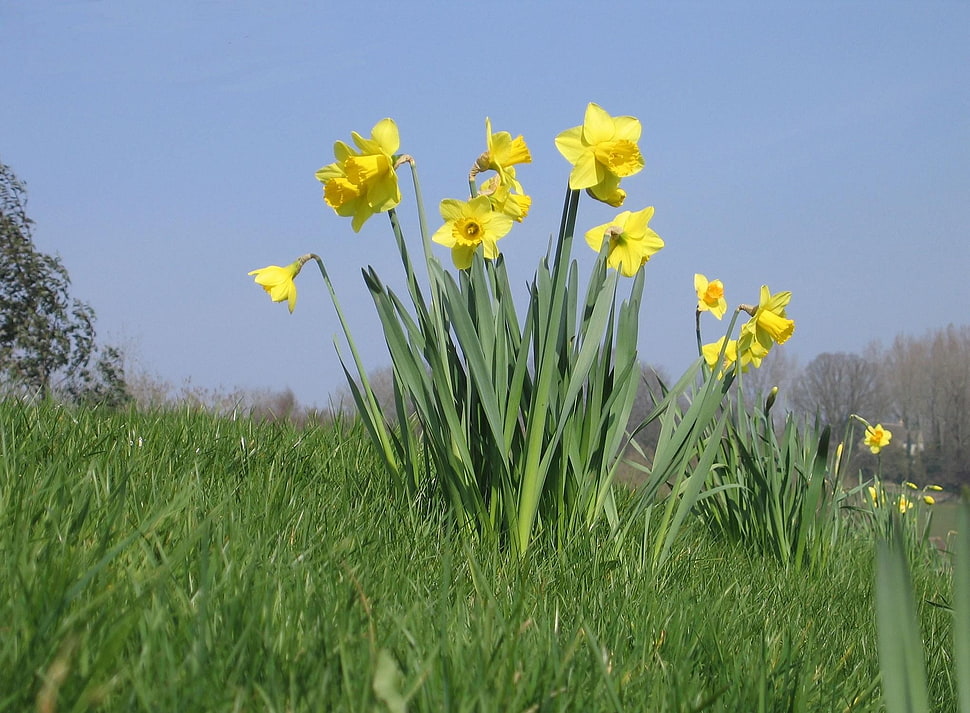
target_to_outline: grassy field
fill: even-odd
[[[634,555],[608,556],[595,537],[558,551],[534,550],[524,562],[455,534],[443,513],[396,499],[364,434],[350,424],[310,428],[218,418],[203,413],[121,414],[0,402],[0,711],[78,711],[878,711],[882,709],[873,608],[873,542],[850,537],[827,565],[799,573],[712,536],[698,521],[688,525],[669,564],[657,577],[639,571]],[[936,605],[952,599],[945,559],[913,562],[914,583],[926,651],[932,711],[956,711],[950,667],[949,612]]]

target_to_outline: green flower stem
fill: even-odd
[[[420,183],[415,163],[412,159],[409,163],[411,170],[420,231],[431,293],[431,315],[438,334],[443,335],[447,334],[443,312],[443,289],[440,278],[441,269],[432,253],[431,235],[428,227]],[[392,226],[403,258],[408,262],[403,236],[399,225],[392,217]],[[443,341],[439,339],[436,346],[442,359],[444,360],[446,347]],[[408,267],[409,280],[413,280],[413,271]],[[411,294],[417,301],[417,293]],[[450,373],[447,377],[450,386]]]
[[[698,353],[698,356],[703,356],[703,347],[702,340],[700,323],[701,315],[701,310],[697,309],[695,312],[695,319],[696,337]]]
[[[415,194],[415,199],[418,215],[419,228],[421,233],[426,262],[430,263],[433,258],[431,250],[431,237],[428,230],[424,204],[415,162],[412,159],[409,163],[411,170]]]

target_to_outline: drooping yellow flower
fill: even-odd
[[[694,274],[694,285],[698,300],[697,311],[710,311],[717,319],[721,319],[724,315],[727,309],[727,304],[724,294],[723,283],[719,280],[710,281],[702,274]]]
[[[614,220],[594,228],[585,233],[586,241],[593,250],[599,252],[605,240],[609,240],[607,263],[609,267],[616,269],[625,276],[631,277],[657,252],[664,247],[664,242],[657,233],[648,226],[654,212],[654,207],[648,207],[637,212],[625,211],[617,215]]]
[[[743,349],[739,354],[739,340],[729,340],[724,350],[724,357],[722,368],[726,370],[740,359],[739,364],[743,373],[747,372],[750,367],[760,368],[762,362],[765,355],[750,349]],[[702,346],[702,354],[706,362],[712,370],[715,366],[726,337],[722,337],[718,341]]]
[[[929,495],[923,495],[923,502],[928,505],[934,505],[936,501],[934,497]]]
[[[504,213],[520,223],[528,214],[532,201],[531,197],[522,193],[521,185],[516,179],[515,168],[508,168],[504,174],[496,174],[482,184],[478,190],[479,194],[489,197],[493,210]]]
[[[593,197],[617,207],[622,204],[625,195],[619,188],[619,179],[639,172],[644,167],[644,161],[637,144],[642,131],[640,121],[630,116],[611,117],[607,112],[595,103],[588,103],[583,124],[560,133],[555,140],[558,150],[573,166],[569,179],[569,187],[574,190],[587,189]]]
[[[255,282],[264,288],[274,302],[287,302],[290,314],[294,311],[297,299],[297,290],[294,280],[311,256],[307,255],[285,267],[281,267],[273,265],[252,271],[247,274],[255,277]]]
[[[791,291],[779,292],[772,295],[767,285],[762,285],[758,306],[744,305],[740,307],[751,315],[751,319],[742,326],[739,339],[740,348],[764,357],[775,343],[782,344],[790,338],[795,328],[794,321],[787,318],[785,308],[791,298]]]
[[[492,133],[490,119],[486,117],[486,133],[487,151],[479,158],[477,165],[480,171],[493,170],[503,176],[512,166],[532,161],[531,154],[522,134],[514,139],[508,131]]]
[[[595,199],[605,203],[613,207],[620,207],[624,202],[627,195],[625,191],[619,187],[620,179],[612,174],[607,174],[606,178],[595,186],[586,189],[587,194]]]
[[[726,347],[723,346],[727,337],[722,337],[714,343],[707,344],[702,347],[702,354],[708,366],[713,370],[717,364],[718,358],[721,352],[724,347],[723,368],[727,368],[737,360],[737,340],[729,340]]]
[[[453,262],[458,269],[466,269],[470,267],[473,255],[480,245],[484,248],[484,258],[493,259],[499,255],[497,241],[509,232],[513,224],[512,218],[501,212],[494,211],[487,196],[479,196],[467,202],[453,199],[442,200],[440,204],[440,214],[446,222],[432,236],[433,241],[452,249]]]
[[[357,233],[366,220],[376,213],[389,210],[400,203],[401,196],[394,164],[394,154],[398,151],[400,144],[399,132],[393,120],[386,118],[374,125],[369,140],[355,132],[351,133],[356,149],[343,142],[336,142],[334,148],[335,162],[325,166],[316,172],[316,178],[323,183],[325,201],[342,217],[352,217],[352,228]]]
[[[926,486],[926,489],[931,491],[940,492],[944,490],[945,489],[941,486],[933,484]]]
[[[868,426],[865,433],[864,444],[869,447],[873,454],[878,454],[882,448],[889,444],[892,436],[891,432],[883,428],[881,424],[874,426]]]

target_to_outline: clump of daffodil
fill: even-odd
[[[938,485],[929,485],[924,487],[924,494],[923,498],[924,502],[930,505],[935,504],[936,500],[932,495],[925,493],[926,490],[937,492],[943,491],[942,487]]]
[[[376,213],[389,210],[400,204],[401,198],[395,167],[395,154],[401,146],[398,129],[393,119],[385,118],[374,125],[369,140],[355,132],[351,133],[356,149],[339,140],[334,146],[335,162],[325,166],[316,172],[316,178],[323,183],[325,201],[342,217],[352,217],[352,227],[355,232],[359,231],[366,220]]]
[[[611,117],[607,112],[595,103],[588,103],[583,124],[560,133],[555,140],[558,150],[573,166],[569,179],[569,188],[574,190],[585,189],[592,197],[617,208],[624,202],[626,194],[619,186],[621,178],[633,175],[643,169],[644,161],[637,144],[642,130],[639,120],[630,116]]]
[[[694,274],[694,286],[698,299],[697,312],[708,311],[718,319],[723,317],[727,309],[727,303],[724,294],[724,288],[721,280],[715,280],[709,281],[704,274]]]
[[[499,255],[497,241],[509,232],[513,224],[513,219],[504,213],[493,210],[488,196],[478,196],[467,202],[453,199],[442,200],[440,204],[440,213],[445,222],[432,236],[432,240],[451,249],[453,262],[458,269],[466,269],[470,267],[473,255],[480,245],[484,248],[484,258],[493,259]]]
[[[919,491],[921,499],[926,505],[934,505],[936,501],[935,497],[929,494],[927,491],[939,492],[943,490],[942,486],[934,485],[929,485],[925,486],[921,489],[914,483],[907,481],[903,484],[910,489],[915,491]]]
[[[589,247],[598,252],[602,249],[604,241],[609,241],[607,264],[625,276],[632,277],[657,252],[664,247],[664,242],[657,233],[649,227],[649,222],[654,214],[654,207],[648,207],[637,212],[625,211],[619,214],[611,221],[591,229],[584,234]]]
[[[750,352],[755,358],[763,358],[775,343],[782,344],[790,338],[795,328],[795,322],[787,317],[785,308],[791,299],[791,291],[779,292],[772,295],[767,285],[762,285],[760,293],[759,305],[742,305],[738,308],[748,313],[752,318],[742,326],[739,339],[739,349]]]
[[[880,484],[876,486],[869,486],[867,489],[870,500],[874,508],[890,507],[896,510],[901,514],[905,514],[914,507],[915,501],[904,493],[900,493],[897,497],[894,503]],[[922,499],[926,504],[931,505],[936,502],[931,496],[927,496]]]
[[[274,302],[287,302],[290,314],[294,311],[297,299],[297,289],[294,281],[305,263],[314,257],[311,253],[301,257],[289,265],[284,267],[273,265],[251,271],[247,274],[255,277],[255,282],[264,288]]]

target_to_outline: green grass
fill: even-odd
[[[200,413],[119,414],[0,402],[0,710],[5,711],[731,711],[882,711],[873,604],[873,542],[850,540],[818,570],[798,572],[715,537],[691,520],[658,578],[644,575],[632,550],[614,557],[596,536],[552,552],[536,547],[523,562],[453,532],[444,514],[397,498],[364,432],[350,425],[299,430],[286,425],[223,419]],[[932,711],[956,710],[949,652],[950,613],[932,604],[951,601],[949,576],[930,559],[913,565],[914,586],[925,648]]]

